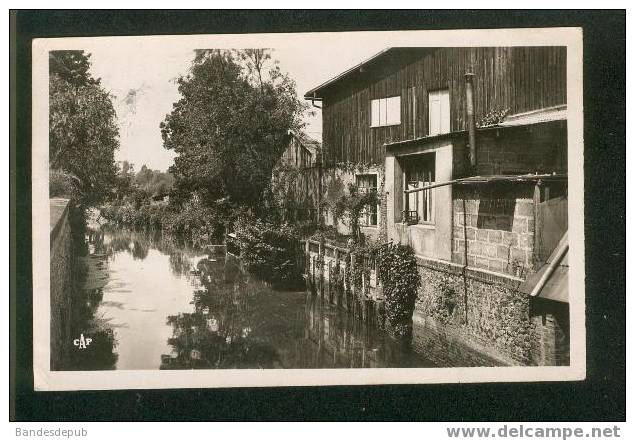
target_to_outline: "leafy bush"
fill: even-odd
[[[417,292],[421,282],[417,267],[415,255],[411,247],[389,242],[381,245],[378,265],[379,275],[383,288],[385,299],[385,311],[388,322],[396,335],[405,336],[411,332],[412,316],[414,309]]]
[[[111,203],[102,205],[101,214],[107,220],[117,225],[134,229],[161,230],[167,234],[183,240],[189,241],[196,245],[206,245],[213,242],[218,243],[222,241],[225,233],[225,228],[228,221],[228,216],[224,207],[212,208],[201,204],[197,197],[193,197],[181,206],[172,206],[164,204],[152,204],[146,199],[138,204],[134,199],[130,199],[120,204]]]
[[[296,283],[301,279],[303,255],[301,244],[293,228],[286,224],[280,225],[265,222],[258,219],[251,219],[244,217],[236,222],[235,229],[243,263],[249,271],[261,279],[275,284],[282,283],[287,285]]]
[[[226,217],[224,213],[201,204],[198,198],[193,198],[187,202],[178,210],[166,210],[162,221],[163,231],[171,235],[191,241],[196,244],[202,245],[222,241],[225,231]]]
[[[75,183],[73,176],[60,170],[55,170],[51,169],[49,172],[49,197],[56,197],[75,198],[79,196],[79,192]]]

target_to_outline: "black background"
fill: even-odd
[[[21,421],[206,420],[411,420],[434,421],[624,421],[625,413],[625,11],[489,11],[104,11],[12,11],[11,16],[11,175],[11,322],[11,419]],[[80,392],[34,392],[32,367],[31,202],[31,39],[41,37],[117,35],[175,34],[484,28],[570,26],[584,28],[584,123],[587,345],[587,380],[581,382],[384,386],[211,389]]]

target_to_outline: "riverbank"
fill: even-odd
[[[99,225],[97,212],[93,210],[85,211],[77,207],[71,199],[51,198],[51,255],[50,259],[51,313],[50,328],[51,370],[89,370],[97,366],[112,369],[116,360],[114,335],[111,328],[95,314],[95,306],[100,302],[103,288],[108,281],[107,263],[103,254],[89,252],[85,238],[92,236],[90,226]],[[84,347],[74,343],[82,337],[92,342]]]

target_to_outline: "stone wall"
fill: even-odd
[[[50,248],[50,328],[51,370],[58,370],[63,367],[62,363],[67,357],[72,339],[71,332],[72,316],[71,318],[72,306],[73,278],[72,273],[73,251],[70,218],[71,203],[66,199],[51,199],[51,225]]]
[[[568,305],[528,296],[518,290],[522,279],[475,268],[468,268],[452,263],[425,259],[418,257],[418,267],[422,282],[416,303],[415,315],[420,315],[429,323],[451,334],[453,338],[471,346],[478,352],[509,365],[568,365],[569,359],[568,322]]]
[[[455,186],[453,202],[453,235],[452,262],[464,265],[467,258],[467,266],[523,277],[533,268],[533,259],[535,223],[533,194],[534,188],[533,184],[516,183],[476,186]]]
[[[537,298],[532,300],[531,308],[532,328],[534,332],[532,340],[532,364],[539,365],[569,365],[570,359],[569,309],[568,304],[553,301],[546,299]]]
[[[464,336],[450,327],[444,326],[433,319],[426,317],[415,311],[413,319],[412,345],[415,350],[425,355],[426,359],[432,361],[436,366],[457,367],[492,367],[510,364],[507,360],[501,358],[498,354],[472,342],[466,346]]]
[[[422,282],[416,304],[416,311],[463,336],[465,341],[479,347],[492,348],[500,358],[508,360],[508,364],[529,364],[531,347],[531,329],[529,297],[518,291],[519,279],[464,269],[460,266],[438,261],[430,261],[419,258],[419,271]]]
[[[418,256],[417,261],[422,284],[417,296],[413,321],[413,347],[427,355],[440,354],[439,364],[455,366],[537,365],[569,365],[568,305],[529,296],[519,291],[522,278],[477,268],[471,268],[445,261],[429,259]],[[307,283],[330,303],[351,311],[365,320],[373,321],[379,316],[383,294],[375,273],[371,269],[369,280],[363,280],[361,288],[355,288],[347,278],[347,268],[344,260],[348,250],[310,240],[306,243],[307,271]]]

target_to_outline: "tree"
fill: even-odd
[[[90,67],[90,58],[91,54],[86,54],[81,50],[60,50],[49,52],[49,76],[56,75],[64,81],[74,86],[78,87],[90,85],[100,85],[100,79],[93,78],[89,71]]]
[[[114,160],[114,152],[119,146],[116,116],[111,97],[89,73],[89,56],[80,51],[55,51],[50,57],[49,100],[49,156],[51,169],[62,170],[77,177],[83,202],[89,204],[97,203],[106,196],[115,185],[117,169]]]
[[[208,203],[228,196],[234,204],[250,208],[257,212],[263,208],[263,192],[270,182],[272,169],[283,151],[288,131],[301,128],[301,115],[307,106],[297,99],[294,82],[274,64],[265,72],[265,64],[271,58],[269,52],[264,50],[237,52],[214,50],[201,50],[196,53],[189,75],[178,78],[178,85],[181,98],[161,125],[164,147],[176,152],[175,164],[170,170],[174,176],[177,193],[190,194],[195,191],[200,193]]]
[[[126,196],[128,196],[135,191],[134,182],[135,177],[134,166],[133,164],[125,160],[121,162],[121,167],[117,174],[115,187],[116,191],[116,195],[118,199],[122,199]]]
[[[162,196],[168,194],[171,190],[174,180],[172,176],[169,172],[163,172],[150,169],[144,164],[136,175],[134,181],[139,190],[149,197]]]

